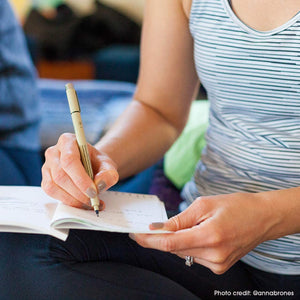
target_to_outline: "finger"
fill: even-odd
[[[222,231],[214,224],[213,220],[209,219],[191,228],[185,229],[180,230],[172,233],[158,234],[134,234],[136,240],[140,245],[144,247],[158,249],[158,250],[171,252],[188,249],[195,248],[215,247],[219,247],[223,242],[223,238]]]
[[[152,223],[149,227],[153,230],[158,229],[172,231],[176,231],[193,227],[194,226],[205,220],[206,216],[204,213],[201,203],[201,198],[198,198],[185,210],[179,214],[174,216],[164,223]]]
[[[48,165],[52,166],[49,169],[51,178],[57,186],[64,190],[70,195],[74,198],[77,199],[84,204],[88,206],[90,205],[90,201],[88,197],[83,193],[80,190],[74,183],[69,176],[61,166],[60,161],[60,154],[61,154],[57,148],[53,147],[53,149],[48,149],[46,153],[47,159],[48,159],[47,164]]]
[[[185,260],[186,258],[186,256],[192,256],[193,258],[193,262],[201,265],[209,269],[214,273],[218,275],[220,275],[227,271],[232,265],[222,264],[216,264],[201,258],[195,257],[192,255],[177,255],[180,257]]]
[[[80,157],[80,153],[77,144],[75,136],[71,134],[64,134],[60,136],[58,143],[58,149],[60,152],[60,162],[61,166],[81,192],[89,197],[95,197],[96,193],[97,193],[95,185],[92,179],[88,175],[83,166]]]
[[[65,204],[71,206],[88,210],[92,209],[90,202],[85,203],[75,198],[64,190],[57,186],[49,174],[50,174],[50,172],[44,171],[42,186],[43,190],[50,196],[55,199],[59,200]],[[105,203],[101,200],[99,200],[100,204],[99,205],[99,210],[101,211],[105,209]]]
[[[173,252],[186,249],[193,248],[197,248],[199,243],[198,236],[202,236],[197,232],[197,230],[194,226],[193,228],[177,231],[173,233],[159,234],[135,234],[131,236],[137,243],[146,248],[151,248],[163,251],[169,252]]]
[[[90,200],[88,196],[80,191],[80,190],[74,183],[64,170],[65,169],[61,168],[58,160],[56,160],[53,164],[51,171],[51,175],[52,179],[56,185],[61,187],[62,190],[64,190],[74,198],[79,200],[79,201],[88,206],[90,205]]]
[[[199,258],[193,255],[190,252],[186,254],[182,254],[172,253],[178,256],[184,260],[186,260],[186,257],[189,256],[193,257],[193,262],[199,264],[200,264],[210,269],[213,265],[211,262],[207,261],[204,259]]]
[[[100,194],[111,187],[117,183],[119,179],[119,175],[115,167],[110,161],[102,160],[101,163],[100,170],[95,176],[95,181],[98,192],[98,194]]]
[[[51,176],[49,168],[45,167],[42,168],[43,177],[41,185],[43,190],[51,197],[61,201],[65,204],[74,207],[87,209],[90,207],[79,201],[73,197],[64,190],[59,187],[53,180]]]
[[[195,258],[201,259],[201,260],[209,262],[207,263],[218,264],[225,264],[231,261],[231,253],[228,251],[224,249],[217,248],[192,248],[194,249],[189,249],[178,251],[171,252],[183,258],[185,258],[185,256],[192,256]]]
[[[210,260],[205,259],[201,257],[200,258],[196,256],[196,253],[194,256],[192,251],[188,251],[184,253],[173,253],[180,257],[184,259],[186,259],[186,256],[192,256],[195,263],[202,265],[206,267],[216,274],[219,275],[224,273],[233,266],[238,259],[233,259],[229,258],[223,262],[224,261],[217,262]]]

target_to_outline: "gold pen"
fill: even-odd
[[[82,162],[85,169],[90,178],[93,180],[94,177],[90,158],[89,154],[83,126],[81,117],[80,112],[81,112],[77,94],[72,83],[69,83],[65,85],[67,97],[71,114],[74,129],[78,145],[80,152]],[[90,198],[92,207],[93,207],[96,214],[99,218],[99,200],[97,196],[93,198]]]

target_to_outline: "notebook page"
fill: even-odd
[[[166,232],[164,231],[149,231],[149,224],[153,222],[163,222],[167,220],[167,217],[164,205],[156,196],[116,192],[111,192],[109,191],[102,194],[101,198],[105,203],[105,210],[100,212],[98,217],[96,216],[94,211],[83,210],[67,206],[60,203],[53,218],[53,225],[58,228],[74,228],[110,231],[118,232],[149,233],[153,233]]]
[[[57,206],[58,201],[47,196],[40,187],[6,186],[0,186],[0,231],[11,232],[34,233],[39,233],[48,234],[64,240],[67,238],[68,231],[64,230],[63,231],[54,229],[50,227],[51,220]]]

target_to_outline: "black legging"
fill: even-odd
[[[184,260],[172,254],[143,248],[130,239],[127,234],[122,234],[80,230],[72,230],[66,242],[44,235],[5,233],[0,233],[0,300],[25,299],[31,300],[74,299],[87,300],[92,299],[117,300],[176,299],[184,300],[193,299],[254,299],[253,290],[264,291],[293,292],[294,296],[285,299],[299,299],[300,293],[300,276],[283,276],[260,271],[239,262],[223,275],[216,275],[204,267],[195,264],[190,267],[185,266]],[[245,296],[237,297],[237,292],[249,293],[250,297]],[[279,300],[284,297],[274,297]]]

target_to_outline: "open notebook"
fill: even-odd
[[[105,210],[100,212],[98,218],[93,210],[85,210],[67,206],[45,194],[40,187],[10,186],[0,186],[0,231],[5,232],[16,232],[29,233],[48,234],[63,240],[67,238],[69,229],[82,229],[108,231],[116,232],[151,233],[160,233],[165,231],[149,231],[149,224],[153,222],[163,222],[167,220],[167,217],[164,205],[157,196],[117,192],[112,192],[108,191],[102,194],[101,198],[105,203]]]

